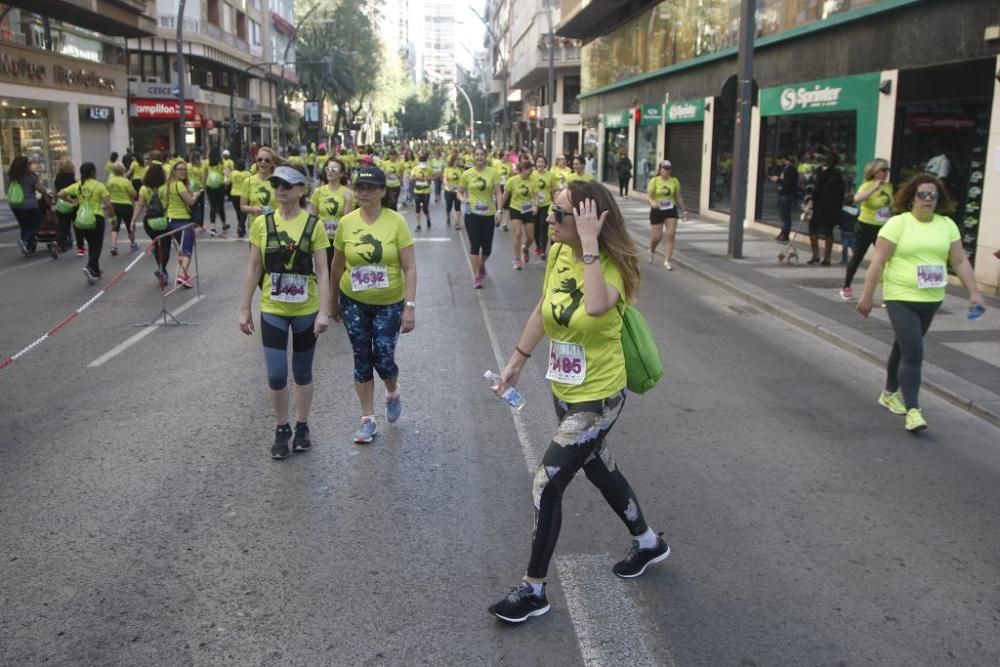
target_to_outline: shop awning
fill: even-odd
[[[142,37],[156,35],[156,19],[145,14],[145,3],[135,0],[13,0],[9,4],[15,7],[108,35],[126,37]]]

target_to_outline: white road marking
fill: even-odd
[[[453,240],[449,237],[416,237],[412,239],[415,242],[450,242]]]
[[[95,368],[100,366],[140,341],[157,329],[157,327],[164,326],[160,321],[143,329],[109,351],[88,364],[88,368]],[[190,300],[179,307],[172,314],[179,315],[193,305],[205,297],[201,295]]]
[[[553,565],[567,600],[577,642],[586,667],[602,667],[615,664],[625,664],[638,667],[655,667],[660,664],[646,646],[634,611],[625,594],[624,584],[611,573],[611,562],[607,556],[567,556],[556,557]],[[510,410],[529,475],[533,475],[539,465],[520,412]],[[487,312],[482,292],[478,292],[477,298],[498,369],[502,369],[506,363]],[[667,667],[677,667],[667,651]],[[472,275],[473,271],[471,260],[466,257]]]
[[[671,667],[677,666],[668,650],[664,656],[666,661],[661,663],[648,648],[642,634],[636,613],[625,592],[625,582],[612,573],[610,559],[606,556],[565,555],[556,557],[555,562],[573,624],[576,630],[584,665],[588,667],[599,667],[618,664],[633,667],[656,667],[662,664]]]

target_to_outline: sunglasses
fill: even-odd
[[[326,171],[331,172],[335,172],[340,171],[341,167],[335,165],[334,166],[330,166],[326,167]]]
[[[939,192],[935,191],[918,191],[915,193],[915,197],[923,201],[931,201],[939,199]]]
[[[573,214],[570,212],[564,211],[560,208],[554,205],[553,205],[550,210],[553,216],[554,222],[557,224],[563,224],[565,217],[572,217]]]
[[[272,187],[276,190],[290,190],[298,186],[296,184],[292,184],[280,179],[274,179],[270,181]]]
[[[259,158],[255,161],[258,163],[271,163],[274,161],[270,158]]]

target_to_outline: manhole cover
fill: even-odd
[[[843,278],[833,277],[835,278],[809,278],[798,280],[797,285],[809,288],[830,289],[838,288],[843,286]]]

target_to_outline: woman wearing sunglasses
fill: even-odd
[[[249,216],[254,217],[262,215],[272,210],[275,203],[275,192],[270,182],[270,178],[280,163],[276,153],[269,146],[262,146],[258,149],[255,159],[257,173],[250,175],[246,180],[240,198],[241,210]]]
[[[311,447],[308,424],[313,395],[312,370],[316,339],[328,329],[328,316],[324,306],[330,301],[326,250],[329,240],[322,224],[302,208],[308,188],[304,169],[281,165],[271,173],[270,184],[274,191],[278,209],[255,218],[250,226],[249,240],[255,250],[250,253],[241,299],[239,326],[244,335],[252,335],[254,331],[251,309],[252,294],[261,286],[260,325],[272,407],[277,423],[271,454],[273,459],[280,460],[289,457],[289,441],[294,452],[308,451]],[[292,371],[296,394],[295,400],[296,424],[293,432],[288,420],[287,355],[289,331],[292,339]]]
[[[333,257],[333,247],[332,243],[340,219],[353,209],[353,195],[347,184],[346,164],[340,158],[334,157],[327,160],[324,168],[320,175],[322,185],[315,190],[310,199],[310,212],[318,216],[324,227],[331,243],[327,250],[327,264],[329,265]]]
[[[879,230],[873,259],[866,274],[863,294],[857,304],[857,311],[866,318],[870,312],[877,283],[883,282],[883,296],[895,338],[888,361],[885,387],[877,402],[895,414],[905,415],[905,428],[911,433],[928,428],[918,402],[923,356],[923,338],[944,298],[948,264],[968,290],[970,304],[983,306],[984,300],[978,289],[973,270],[963,249],[957,225],[946,215],[957,208],[938,177],[929,173],[920,173],[901,186],[894,199],[894,209],[903,213],[890,218]]]
[[[524,578],[507,597],[489,607],[489,611],[502,620],[517,623],[549,611],[544,579],[560,533],[562,494],[577,472],[582,469],[625,525],[634,540],[630,552],[612,568],[617,577],[630,578],[640,576],[650,564],[665,560],[671,551],[662,537],[647,525],[633,490],[610,454],[605,439],[625,405],[626,375],[621,340],[622,317],[619,308],[632,301],[639,287],[638,251],[627,231],[622,214],[608,190],[598,183],[574,182],[556,195],[550,216],[553,243],[547,263],[541,298],[530,316],[495,389],[499,394],[517,383],[524,366],[544,334],[550,338],[548,372],[556,413],[560,423],[533,479],[533,497],[536,516],[528,566]]]
[[[187,163],[182,160],[173,164],[166,185],[166,198],[162,202],[168,218],[168,231],[175,231],[193,222],[192,209],[201,193],[191,190]],[[193,228],[189,228],[174,237],[179,244],[177,276],[174,283],[189,289],[193,287],[192,279],[188,271],[195,243],[195,236]],[[160,278],[164,283],[167,277],[165,273]]]
[[[415,326],[416,267],[412,236],[403,215],[382,206],[387,184],[384,172],[374,165],[360,168],[354,183],[354,194],[359,208],[341,218],[334,240],[335,251],[331,271],[331,316],[337,321],[343,321],[353,347],[355,388],[361,407],[361,423],[353,438],[356,444],[372,443],[379,429],[374,414],[374,371],[378,372],[386,391],[386,418],[391,424],[400,417],[402,408],[395,354],[399,334],[411,332]]]
[[[890,166],[886,160],[877,158],[867,164],[864,173],[865,181],[858,190],[853,199],[859,206],[857,233],[852,259],[847,267],[843,286],[839,292],[841,299],[849,301],[854,299],[851,285],[854,277],[870,246],[875,244],[880,228],[891,218],[893,195],[893,184],[889,182]]]

